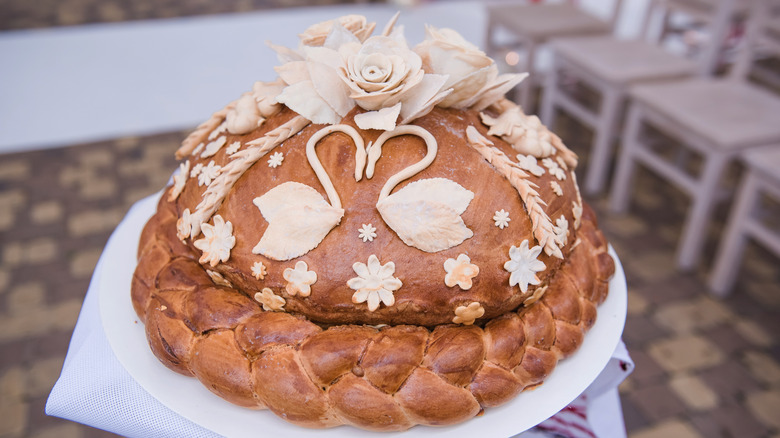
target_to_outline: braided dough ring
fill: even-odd
[[[176,237],[177,206],[162,198],[156,213],[144,227],[138,251],[139,264],[131,286],[133,306],[144,323],[150,347],[161,362],[178,373],[198,378],[209,390],[235,404],[254,409],[268,409],[288,422],[307,427],[330,427],[345,424],[376,431],[401,431],[416,425],[452,425],[478,415],[484,408],[502,405],[524,390],[542,383],[559,361],[576,351],[596,317],[596,306],[606,298],[608,281],[615,267],[592,211],[586,205],[576,244],[549,282],[549,289],[540,301],[491,319],[483,326],[439,325],[432,329],[409,325],[386,326],[378,328],[362,325],[320,326],[296,314],[265,312],[260,304],[238,289],[216,285],[198,262],[198,255]]]

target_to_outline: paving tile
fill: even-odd
[[[636,346],[641,346],[646,344],[647,342],[669,334],[670,332],[660,327],[649,317],[642,315],[633,315],[627,318],[623,336],[624,341]]]
[[[735,328],[735,324],[723,324],[704,331],[700,334],[704,336],[719,348],[725,356],[730,357],[738,354],[751,346]]]
[[[734,324],[735,330],[750,344],[754,346],[766,348],[771,346],[778,341],[759,325],[754,321],[745,319],[741,319]]]
[[[702,284],[696,278],[689,275],[684,275],[677,274],[670,276],[664,276],[642,285],[637,288],[642,295],[648,302],[659,306],[680,300],[693,298],[705,290]]]
[[[92,248],[76,253],[73,258],[70,264],[70,271],[73,276],[77,278],[87,278],[91,276],[102,252],[104,248]]]
[[[30,174],[30,166],[29,161],[22,159],[11,159],[7,160],[3,160],[0,164],[0,181],[18,181],[26,179]]]
[[[649,303],[640,292],[634,290],[633,288],[629,287],[627,292],[628,296],[627,312],[629,316],[639,315],[643,314],[648,311]]]
[[[757,381],[780,388],[780,364],[769,355],[758,351],[749,351],[745,353],[743,360],[749,371]]]
[[[697,375],[714,391],[723,399],[728,399],[738,397],[750,392],[758,390],[761,386],[744,366],[735,358],[721,364],[706,370],[702,371]]]
[[[8,270],[0,268],[0,294],[2,294],[6,291],[11,280],[11,274]]]
[[[752,282],[744,285],[741,289],[762,304],[774,309],[780,309],[780,282],[775,281]]]
[[[45,288],[41,282],[32,282],[19,285],[13,288],[8,294],[6,301],[6,312],[11,315],[25,315],[37,311],[40,306],[45,302]]]
[[[696,376],[686,375],[673,376],[669,384],[672,390],[685,404],[689,408],[695,411],[701,411],[713,409],[719,404],[719,397],[706,383]]]
[[[656,282],[660,279],[669,277],[676,272],[673,258],[670,258],[668,253],[664,251],[647,251],[643,250],[624,262],[624,266],[640,279],[645,282]]]
[[[623,238],[635,236],[641,234],[646,233],[648,228],[646,221],[634,216],[628,215],[613,216],[609,216],[602,219],[601,224],[607,227],[616,235]]]
[[[39,358],[29,367],[27,380],[28,384],[27,392],[32,397],[46,397],[56,382],[61,372],[65,356],[56,356],[42,359]]]
[[[659,326],[664,327],[671,331],[679,333],[691,333],[695,331],[703,331],[723,323],[734,316],[730,310],[721,303],[713,299],[706,296],[700,296],[691,299],[672,302],[655,312],[654,319]]]
[[[625,427],[629,434],[639,429],[647,427],[651,424],[637,406],[627,396],[621,396],[621,403]]]
[[[723,362],[725,358],[721,350],[715,345],[700,335],[682,335],[675,337],[662,339],[649,345],[648,352],[662,368],[669,372],[679,372],[704,369],[714,366]]]
[[[59,221],[63,218],[63,209],[61,203],[58,201],[52,200],[50,201],[42,202],[35,205],[31,206],[30,217],[33,223],[38,224],[47,224]]]
[[[691,421],[694,425],[704,436],[711,437],[729,437],[752,438],[762,438],[766,436],[769,431],[768,427],[760,422],[743,406],[737,403],[728,403],[705,413],[695,414],[691,417]]]
[[[663,368],[657,364],[655,360],[643,350],[635,349],[628,343],[630,354],[635,363],[635,368],[630,377],[632,381],[638,388],[650,384],[665,380],[667,376]]]
[[[121,220],[125,212],[123,208],[113,208],[106,210],[99,209],[90,210],[75,214],[68,219],[68,233],[72,236],[77,237],[89,234],[111,232]]]
[[[36,431],[30,438],[84,438],[83,427],[74,423],[65,423],[53,426]]]
[[[626,395],[630,400],[649,421],[654,422],[665,420],[683,413],[686,411],[686,407],[665,382],[662,383],[635,389],[630,393]]]
[[[631,438],[703,438],[708,435],[700,435],[690,423],[676,419],[672,419],[635,432],[631,434]]]

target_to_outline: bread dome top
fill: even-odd
[[[577,157],[538,121],[502,96],[525,75],[498,75],[494,61],[451,30],[428,28],[426,40],[411,49],[392,20],[380,35],[370,36],[375,26],[359,16],[348,16],[308,28],[297,50],[275,47],[282,62],[276,82],[256,83],[252,90],[217,113],[190,135],[177,153],[183,161],[167,195],[178,211],[178,237],[187,244],[217,283],[233,286],[261,302],[265,310],[291,312],[324,324],[472,324],[534,302],[543,295],[550,277],[575,245],[583,208],[574,174]]]

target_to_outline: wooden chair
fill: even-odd
[[[583,38],[561,38],[553,40],[550,45],[553,52],[553,67],[548,75],[542,98],[540,117],[547,126],[552,126],[558,110],[563,110],[594,130],[594,136],[585,176],[584,193],[592,195],[603,190],[610,168],[615,136],[621,124],[628,90],[637,84],[677,79],[695,74],[696,64],[689,60],[665,51],[656,45],[636,40],[622,40],[609,36]],[[600,104],[594,108],[586,105],[567,87],[572,81],[595,91],[600,95]]]
[[[691,207],[686,219],[676,257],[677,266],[684,270],[693,268],[698,261],[712,209],[717,199],[720,183],[725,167],[743,150],[780,143],[780,99],[767,90],[748,83],[742,74],[747,68],[737,66],[730,77],[725,79],[699,78],[663,83],[636,86],[630,90],[631,101],[623,136],[623,149],[620,154],[610,196],[610,210],[617,213],[625,212],[629,204],[632,181],[637,165],[641,165],[673,184],[691,197]],[[646,126],[654,127],[675,139],[686,155],[697,154],[701,156],[701,171],[692,175],[686,168],[687,160],[668,160],[646,136]],[[751,51],[756,34],[765,28],[763,11],[768,2],[764,0],[755,4],[748,25],[748,42],[743,49]],[[750,52],[740,56],[741,62],[750,58]]]
[[[732,289],[738,273],[745,244],[749,238],[773,252],[776,256],[780,257],[780,231],[777,227],[771,228],[768,223],[780,224],[780,220],[775,211],[775,217],[767,219],[765,211],[761,207],[762,196],[774,197],[775,202],[780,202],[780,144],[774,147],[747,151],[741,156],[746,168],[746,174],[743,179],[718,250],[713,268],[709,277],[709,289],[716,296],[726,296]]]
[[[486,28],[486,52],[493,57],[498,57],[499,45],[496,41],[496,34],[502,29],[509,32],[514,37],[513,46],[520,46],[526,53],[525,60],[517,65],[517,70],[528,71],[532,74],[519,85],[519,103],[527,113],[532,111],[533,95],[534,86],[541,84],[534,69],[537,53],[540,47],[554,37],[603,35],[611,32],[620,12],[622,0],[614,0],[612,15],[608,21],[594,16],[583,10],[572,1],[557,3],[536,3],[530,4],[513,1],[494,2],[487,5],[488,21]]]

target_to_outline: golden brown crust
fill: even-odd
[[[347,134],[336,132],[326,136],[316,145],[316,154],[333,183],[346,212],[338,226],[332,229],[314,250],[293,260],[278,261],[251,252],[269,227],[253,200],[284,182],[291,181],[307,185],[327,198],[324,188],[307,160],[305,148],[308,139],[324,125],[309,125],[275,149],[284,155],[283,165],[270,169],[265,156],[249,168],[237,181],[216,213],[232,224],[236,240],[229,259],[210,269],[218,271],[237,288],[251,295],[267,287],[286,300],[285,311],[304,315],[312,321],[329,324],[407,324],[428,326],[451,323],[456,307],[478,301],[485,310],[484,321],[518,308],[533,292],[523,293],[508,283],[509,274],[504,268],[510,246],[518,246],[525,240],[534,245],[531,219],[517,191],[467,140],[466,130],[472,126],[492,141],[497,149],[513,159],[518,153],[499,137],[489,136],[478,112],[437,108],[413,122],[432,134],[438,142],[438,153],[432,164],[420,173],[398,185],[396,192],[412,182],[430,178],[447,178],[475,194],[461,218],[475,236],[454,247],[432,254],[409,246],[385,223],[376,206],[381,189],[391,176],[422,159],[426,152],[425,142],[418,136],[404,135],[392,138],[385,143],[373,177],[355,181],[355,145]],[[394,293],[395,304],[369,311],[365,303],[352,303],[353,290],[346,283],[357,275],[352,267],[355,262],[365,263],[372,254],[378,255],[382,264],[394,262],[396,276],[404,285]],[[549,171],[540,176],[528,175],[527,179],[537,192],[552,223],[563,216],[568,223],[569,242],[561,250],[567,258],[576,234],[572,205],[578,201],[573,169],[567,169],[565,179],[560,180]],[[446,286],[444,262],[465,253],[480,270],[469,290]],[[160,208],[167,212],[159,221],[175,220],[186,209],[194,212],[207,188],[190,177],[176,203],[162,202]],[[309,296],[288,294],[282,272],[302,260],[318,277]],[[238,141],[245,145],[293,118],[296,114],[285,107],[279,114],[270,118],[258,129],[245,135],[226,134],[228,144]],[[223,148],[213,156],[202,158],[196,154],[189,158],[191,167],[213,163],[223,166],[232,161]],[[345,117],[342,123],[356,128],[366,145],[377,140],[380,131],[357,129],[353,117],[361,111],[357,109]],[[539,258],[547,267],[539,276],[543,285],[558,269],[562,260],[543,253]],[[512,217],[506,230],[495,226],[493,217],[498,210],[508,211]],[[377,235],[371,242],[361,242],[358,231],[364,224],[373,224]],[[251,267],[259,260],[269,271],[263,280],[252,277]],[[191,258],[201,254],[187,238]],[[551,187],[553,181],[562,188],[562,196],[556,195]],[[564,160],[560,153],[549,158],[557,163]],[[175,233],[175,229],[165,228],[167,233]],[[181,255],[179,247],[172,252]]]
[[[266,408],[290,422],[307,427],[327,427],[348,424],[371,430],[390,431],[404,430],[416,424],[437,425],[455,424],[477,415],[483,408],[501,405],[525,389],[541,384],[560,360],[575,352],[596,317],[596,305],[606,297],[607,283],[615,268],[603,236],[597,229],[592,214],[584,213],[579,242],[550,280],[548,292],[536,304],[503,314],[480,326],[440,325],[432,330],[407,324],[377,328],[359,325],[319,326],[298,315],[262,311],[262,306],[237,289],[216,286],[190,254],[172,253],[178,242],[171,241],[169,213],[163,208],[150,220],[139,248],[140,259],[132,294],[134,305],[146,322],[147,335],[152,351],[167,367],[182,374],[195,376],[210,390],[236,404],[256,408]]]

